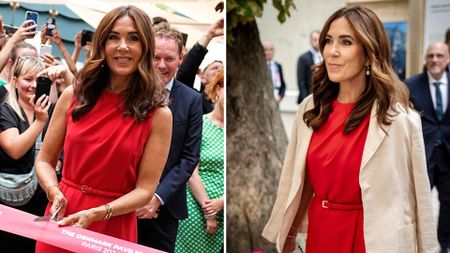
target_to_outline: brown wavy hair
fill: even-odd
[[[390,125],[392,121],[392,117],[399,113],[398,109],[394,104],[400,104],[406,109],[410,109],[409,96],[409,92],[406,86],[402,83],[393,70],[391,62],[391,51],[388,37],[382,23],[375,13],[368,8],[356,6],[357,7],[345,7],[337,11],[328,18],[321,32],[319,39],[320,50],[322,54],[326,43],[326,35],[332,22],[341,17],[345,17],[353,29],[364,50],[365,55],[368,60],[370,75],[366,77],[366,84],[365,89],[356,102],[354,108],[345,125],[344,133],[347,134],[354,130],[370,112],[375,100],[377,103],[377,120],[380,125]],[[327,120],[332,110],[332,103],[337,97],[339,90],[339,84],[331,81],[329,78],[324,61],[316,67],[314,71],[312,92],[314,103],[314,108],[305,112],[303,118],[306,124],[317,131]],[[391,108],[393,113],[387,112]]]
[[[108,65],[106,63],[105,48],[106,40],[114,25],[115,21],[122,17],[127,16],[134,20],[139,40],[142,45],[142,55],[139,61],[137,70],[133,75],[130,86],[122,92],[125,96],[124,103],[125,107],[124,116],[130,116],[135,117],[136,122],[140,122],[148,118],[149,112],[158,107],[167,106],[166,92],[165,88],[158,76],[156,70],[153,66],[153,62],[155,47],[154,35],[152,29],[150,17],[142,10],[134,6],[121,6],[107,13],[101,21],[95,33],[93,38],[91,55],[88,60],[84,68],[78,73],[74,91],[75,93],[76,105],[72,113],[73,120],[78,120],[92,109],[109,82],[110,72]]]

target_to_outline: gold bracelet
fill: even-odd
[[[112,214],[112,209],[109,204],[105,204],[102,206],[104,206],[106,210],[106,214],[105,215],[104,220],[109,220],[111,218]]]
[[[49,186],[48,185],[46,192],[47,199],[51,202],[53,201],[51,200],[50,199],[50,195],[49,197],[51,190],[55,187],[57,187],[59,190],[60,188],[58,184],[53,184]]]

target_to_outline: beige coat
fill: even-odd
[[[432,216],[432,205],[430,187],[427,175],[424,146],[419,114],[410,110],[406,112],[402,107],[389,126],[383,126],[387,134],[380,127],[376,119],[376,103],[372,108],[367,138],[364,148],[359,178],[364,210],[364,236],[367,253],[434,253],[439,251],[436,233],[436,226]],[[281,253],[291,226],[297,227],[301,224],[301,231],[306,233],[307,223],[307,209],[313,193],[307,177],[305,177],[305,164],[308,147],[313,131],[303,121],[303,113],[313,107],[312,96],[308,96],[300,106],[296,117],[282,171],[276,201],[273,208],[271,216],[263,232],[263,236],[270,241],[276,243],[278,251]]]

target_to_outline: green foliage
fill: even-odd
[[[227,0],[227,40],[229,45],[233,40],[232,32],[234,28],[240,24],[245,25],[246,23],[254,21],[255,17],[261,17],[263,13],[264,5],[268,0]],[[294,6],[293,0],[272,0],[273,5],[279,12],[277,19],[280,23],[284,23],[287,17],[290,17],[290,12],[289,10],[291,7],[295,9],[295,4]]]

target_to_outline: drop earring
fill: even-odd
[[[370,66],[366,66],[366,76],[369,76],[370,74]]]

